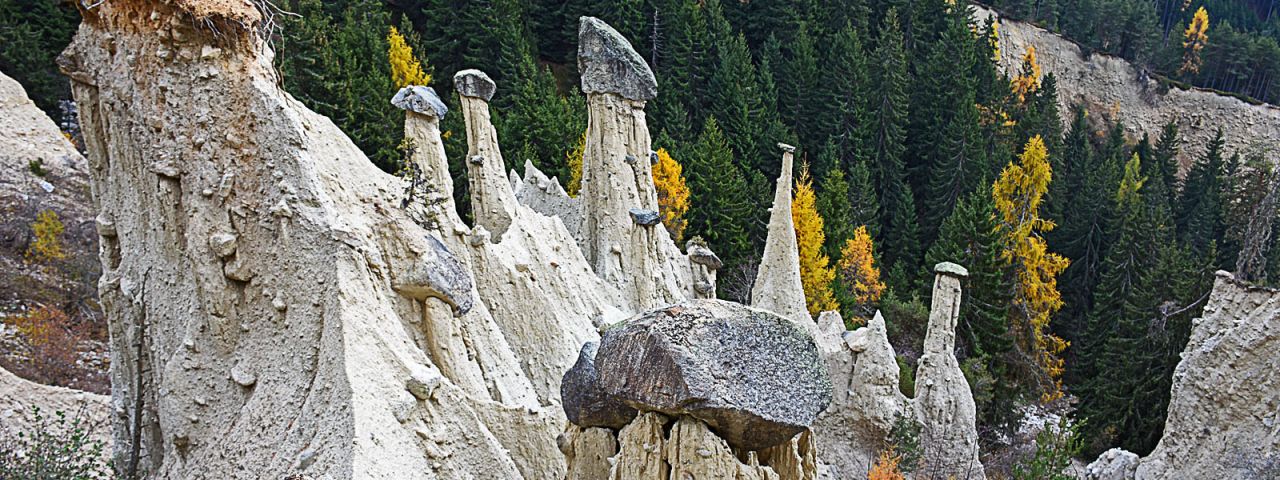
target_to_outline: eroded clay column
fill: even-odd
[[[504,170],[505,166],[499,146],[496,131],[491,122],[488,104],[496,90],[496,84],[483,72],[473,69],[459,71],[454,77],[455,88],[460,95],[467,132],[468,152],[466,163],[474,219],[477,227],[483,227],[491,233],[493,242],[498,242],[511,224],[517,208],[517,202]]]
[[[783,150],[781,173],[777,181],[774,203],[772,207],[765,248],[753,287],[751,300],[752,306],[774,312],[799,323],[812,334],[816,329],[816,324],[808,313],[801,281],[798,248],[791,209],[792,199],[792,172],[795,147],[781,143],[777,145]]]
[[[938,453],[930,459],[931,467],[943,477],[979,479],[985,478],[978,454],[976,427],[976,409],[970,388],[955,356],[955,332],[962,294],[960,281],[968,275],[966,268],[953,263],[945,262],[937,265],[928,330],[916,377],[916,414],[923,427],[920,434],[922,450]]]
[[[651,142],[643,110],[646,101],[657,96],[656,81],[650,68],[624,37],[604,22],[592,17],[582,17],[580,21],[578,58],[582,90],[588,97],[589,120],[584,152],[581,197],[584,208],[584,254],[598,275],[627,293],[637,308],[654,307],[660,296],[655,283],[658,229],[662,228],[657,211],[657,198],[651,171]]]

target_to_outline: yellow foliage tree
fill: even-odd
[[[1208,42],[1207,31],[1209,24],[1208,12],[1201,6],[1194,14],[1191,22],[1184,32],[1184,58],[1178,73],[1189,72],[1194,74],[1199,72],[1201,61],[1200,52]]]
[[[681,164],[674,160],[664,148],[659,148],[656,153],[659,162],[652,168],[652,174],[658,199],[659,211],[663,224],[674,239],[678,242],[682,240],[687,221],[684,217],[690,207],[690,191],[683,176]]]
[[[800,174],[796,181],[795,195],[792,202],[792,217],[795,228],[799,253],[801,279],[809,313],[814,316],[823,311],[837,309],[837,304],[830,286],[836,274],[829,264],[831,260],[821,251],[825,240],[824,223],[815,206],[816,199],[807,164],[802,166]]]
[[[389,44],[388,53],[393,81],[398,89],[413,85],[428,85],[432,77],[425,72],[422,63],[414,55],[412,49],[406,42],[404,37],[395,26],[391,26],[387,39]]]
[[[582,177],[583,164],[585,151],[585,131],[580,139],[571,151],[566,154],[566,159],[570,172],[570,177],[566,189],[568,194],[572,197],[577,197],[580,192]]]
[[[1052,179],[1047,149],[1041,137],[1037,135],[1028,141],[1018,162],[1007,165],[993,187],[993,199],[998,212],[999,228],[1006,242],[1002,257],[1015,271],[1014,293],[1012,305],[1014,322],[1013,327],[1019,349],[1034,360],[1043,381],[1044,401],[1051,400],[1062,396],[1060,380],[1064,362],[1058,355],[1067,347],[1067,342],[1052,334],[1048,328],[1052,316],[1063,304],[1055,279],[1070,263],[1066,258],[1047,251],[1047,244],[1040,234],[1053,230],[1054,222],[1039,217],[1039,207]]]
[[[64,259],[66,255],[63,249],[61,238],[64,231],[64,226],[56,213],[50,210],[43,210],[37,215],[37,219],[31,226],[34,236],[34,241],[30,244],[26,253],[28,259],[41,263]]]
[[[1034,46],[1029,46],[1022,59],[1023,60],[1021,73],[1011,81],[1013,93],[1018,97],[1020,103],[1025,102],[1026,96],[1039,88],[1042,70],[1039,66]]]
[[[990,43],[992,50],[992,61],[998,63],[1001,59],[1001,48],[999,40],[999,32],[1000,24],[997,20],[992,22],[988,42]]]
[[[864,224],[856,229],[852,238],[848,239],[842,248],[838,269],[845,285],[852,289],[852,294],[856,303],[860,306],[868,305],[879,300],[885,288],[885,284],[880,279],[880,271],[875,264],[874,253],[874,243]],[[851,317],[856,325],[864,320],[856,315]]]
[[[894,454],[891,448],[881,452],[868,474],[868,480],[905,480],[905,476],[899,468],[900,456]]]

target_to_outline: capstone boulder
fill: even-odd
[[[640,410],[695,417],[709,425],[733,447],[748,450],[760,450],[783,443],[809,427],[830,402],[833,391],[824,364],[811,337],[804,329],[773,313],[726,301],[703,299],[650,311],[607,329],[595,358],[601,384],[607,393]]]

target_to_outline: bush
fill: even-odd
[[[43,163],[42,159],[36,159],[28,161],[28,167],[30,172],[38,177],[44,177],[47,172],[43,168]]]
[[[893,453],[893,449],[889,448],[881,453],[872,468],[868,473],[868,480],[905,480],[905,476],[899,468],[900,456]]]
[[[1081,424],[1072,424],[1064,415],[1057,425],[1048,425],[1036,436],[1036,449],[1034,453],[1016,464],[1013,469],[1013,479],[1018,480],[1073,480],[1077,477],[1067,472],[1073,457],[1080,453],[1083,444],[1079,434]]]
[[[914,398],[915,386],[915,381],[914,377],[915,369],[909,360],[904,355],[896,355],[895,359],[898,365],[899,371],[899,387],[902,394],[909,398]]]
[[[62,238],[65,228],[56,213],[51,210],[42,210],[37,216],[36,221],[30,225],[34,236],[34,240],[27,250],[27,258],[41,264],[46,264],[56,261],[65,259],[67,255],[63,248]]]
[[[44,306],[12,318],[9,322],[16,327],[29,350],[25,360],[19,363],[5,366],[19,376],[38,383],[57,385],[102,393],[106,393],[109,387],[105,373],[80,363],[78,348],[89,336],[90,325],[85,322],[75,322],[58,307]]]
[[[913,416],[909,412],[904,412],[896,418],[887,440],[889,444],[888,450],[890,453],[897,452],[894,456],[894,466],[907,473],[913,472],[919,467],[922,455],[920,441],[921,425],[915,421]]]
[[[16,438],[7,438],[0,442],[0,478],[39,480],[90,480],[111,478],[109,467],[102,462],[103,443],[90,440],[88,427],[79,413],[70,419],[62,411],[57,411],[52,419],[45,417],[38,407],[31,407],[36,421],[31,432],[17,432]]]

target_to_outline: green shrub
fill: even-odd
[[[1082,446],[1079,430],[1082,424],[1072,424],[1064,415],[1056,425],[1048,425],[1036,436],[1036,449],[1034,453],[1016,464],[1013,469],[1013,479],[1018,480],[1073,480],[1077,477],[1067,472],[1073,457],[1080,453]]]
[[[887,442],[897,456],[899,461],[898,466],[901,471],[908,473],[915,471],[919,466],[922,454],[920,439],[921,427],[908,410],[897,417],[890,431]]]
[[[28,161],[28,167],[30,172],[38,177],[44,177],[47,172],[43,168],[43,159],[36,159]]]
[[[914,377],[915,369],[904,355],[896,355],[895,358],[898,364],[900,376],[899,383],[899,387],[902,394],[909,398],[914,398],[915,386],[915,381]]]
[[[64,412],[56,411],[53,418],[45,417],[37,406],[32,408],[36,422],[30,432],[17,432],[16,437],[0,440],[0,478],[9,479],[46,480],[91,480],[111,478],[110,470],[101,460],[104,446],[102,442],[92,441],[80,415],[68,418]]]

